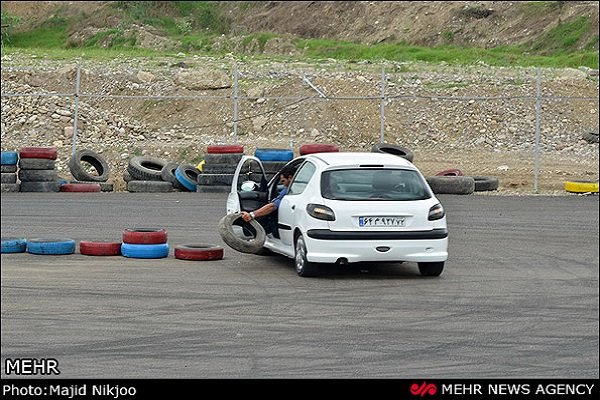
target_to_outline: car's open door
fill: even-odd
[[[252,211],[263,206],[268,203],[268,184],[265,171],[261,161],[257,158],[253,156],[243,156],[237,166],[234,176],[230,192],[227,201],[227,214],[243,211]]]

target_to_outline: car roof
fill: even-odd
[[[314,153],[307,156],[308,159],[314,159],[319,160],[326,165],[326,167],[371,165],[381,165],[399,167],[407,167],[411,169],[416,169],[416,167],[409,161],[399,156],[387,153],[367,152],[327,152],[325,153]]]

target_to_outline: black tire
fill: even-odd
[[[75,179],[79,181],[98,182],[105,182],[108,180],[110,171],[109,166],[105,159],[98,154],[88,149],[84,149],[82,150],[77,150],[70,159],[68,165],[71,173]],[[96,175],[87,172],[82,163],[87,163],[93,167],[97,173]]]
[[[53,182],[59,179],[58,175],[56,170],[52,169],[53,170],[36,170],[20,169],[18,173],[18,178],[23,182]]]
[[[319,272],[319,268],[318,264],[311,262],[306,259],[306,247],[305,242],[302,235],[298,235],[296,239],[295,248],[295,252],[294,263],[296,272],[299,276],[304,277],[312,277],[317,276]]]
[[[15,173],[17,170],[17,165],[1,165],[0,170],[1,173]]]
[[[1,183],[0,186],[0,192],[4,193],[15,192],[19,192],[20,190],[20,184],[18,183],[14,184],[6,183],[7,184]]]
[[[60,187],[60,183],[58,181],[48,182],[31,182],[23,181],[20,185],[20,192],[59,192]]]
[[[55,169],[55,160],[44,159],[36,158],[20,158],[18,164],[20,169],[43,170],[48,170]]]
[[[182,164],[178,166],[175,172],[175,175],[180,184],[185,188],[185,190],[193,192],[196,191],[196,186],[198,181],[198,177],[200,173],[198,169],[194,166],[189,164]]]
[[[473,176],[474,182],[475,184],[474,191],[478,192],[481,191],[493,191],[498,189],[499,183],[499,178],[492,176]]]
[[[155,157],[147,156],[136,156],[129,160],[128,170],[133,180],[142,181],[162,181],[162,177],[161,172],[163,168],[168,162],[167,160]]]
[[[218,229],[222,239],[228,246],[237,251],[244,253],[251,253],[255,254],[261,251],[266,239],[266,234],[263,227],[254,218],[248,223],[242,220],[241,213],[233,213],[225,216],[219,220]],[[238,234],[233,226],[245,228],[243,229],[252,234],[246,238],[243,238]]]
[[[425,177],[434,194],[454,194],[463,195],[472,194],[475,189],[475,182],[473,177],[465,176],[431,176]]]
[[[230,164],[237,165],[241,159],[244,154],[242,153],[208,153],[204,155],[205,166],[211,164]]]
[[[167,182],[171,182],[174,188],[179,190],[183,190],[185,189],[178,180],[175,175],[175,171],[179,166],[179,164],[175,162],[169,162],[161,169],[161,176],[163,181]]]
[[[0,183],[4,184],[6,183],[11,184],[15,184],[17,180],[17,174],[15,173],[1,173],[0,176],[1,176],[1,180]]]
[[[234,174],[199,174],[197,179],[198,179],[197,183],[200,185],[212,186],[215,185],[231,185],[233,181]]]
[[[211,185],[213,186],[201,185],[199,184],[195,187],[197,188],[197,192],[202,193],[228,193],[232,190],[230,185]]]
[[[586,141],[591,144],[595,143],[599,143],[599,133],[597,132],[587,132],[582,135],[582,139]]]
[[[380,144],[375,144],[372,148],[371,152],[386,153],[392,154],[403,158],[413,163],[414,155],[412,151],[406,148],[396,145],[391,144],[379,143]]]
[[[127,183],[127,190],[130,192],[156,193],[163,193],[172,192],[173,186],[170,182],[158,181],[150,181],[136,180],[132,180]]]
[[[122,175],[123,180],[127,183],[128,182],[132,180],[133,180],[131,175],[128,170],[125,170]]]
[[[284,161],[262,161],[262,164],[265,171],[265,173],[275,173],[285,166],[288,162]]]
[[[217,163],[213,164],[204,164],[202,172],[206,174],[234,174],[236,170],[238,164],[230,164]]]
[[[442,273],[444,266],[444,262],[422,262],[417,264],[421,275],[424,276],[437,277]]]

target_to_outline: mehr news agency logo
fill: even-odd
[[[462,396],[467,395],[532,395],[536,396],[545,395],[583,395],[590,396],[594,388],[594,383],[518,383],[493,383],[483,384],[475,383],[471,384],[457,383],[442,384],[430,383],[424,381],[420,383],[414,383],[410,385],[409,390],[412,395],[416,397],[426,398],[437,394],[444,395],[458,395]]]

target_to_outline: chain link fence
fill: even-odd
[[[524,178],[514,184],[524,185],[537,193],[540,188],[540,174],[564,172],[565,179],[598,179],[598,79],[585,71],[526,68],[455,67],[448,65],[420,65],[396,63],[372,64],[368,63],[342,64],[328,59],[320,63],[284,62],[244,63],[231,60],[209,60],[194,58],[190,60],[156,59],[142,63],[136,60],[115,60],[103,63],[46,61],[30,68],[2,63],[2,150],[37,145],[56,146],[65,157],[79,148],[91,148],[123,162],[131,156],[147,153],[194,162],[201,159],[206,145],[217,143],[239,143],[245,145],[248,153],[259,147],[295,148],[304,143],[332,143],[348,151],[369,151],[374,144],[382,142],[398,144],[416,152],[415,162],[426,174],[445,167],[463,167],[473,174],[512,173]],[[565,169],[559,165],[576,165]]]

